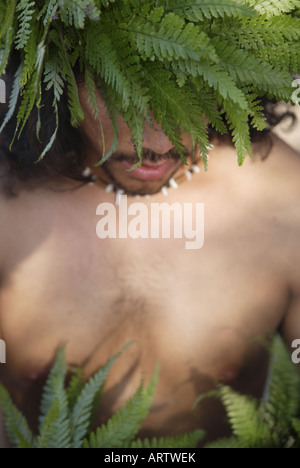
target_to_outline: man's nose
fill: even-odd
[[[154,129],[146,121],[144,128],[144,138],[143,147],[149,149],[158,154],[164,154],[169,152],[173,147],[173,145],[169,139],[164,133],[160,125],[154,122]]]

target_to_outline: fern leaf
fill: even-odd
[[[249,116],[251,116],[251,123],[253,127],[254,128],[255,128],[259,131],[263,131],[267,126],[267,122],[265,114],[264,109],[260,104],[259,100],[257,100],[256,96],[250,93],[245,94],[248,102],[248,108]]]
[[[97,94],[97,90],[95,80],[92,72],[89,67],[85,66],[85,85],[87,92],[88,98],[88,102],[91,108],[93,115],[95,119],[99,123],[101,130],[101,135],[102,141],[101,141],[103,149],[103,158],[106,153],[106,145],[105,136],[102,123],[100,118],[100,114],[98,105]]]
[[[274,340],[273,346],[272,371],[271,382],[269,390],[269,396],[268,400],[270,413],[276,422],[278,432],[283,436],[288,436],[289,426],[291,420],[297,416],[300,409],[300,393],[299,395],[300,379],[297,370],[292,362],[284,345],[281,339],[277,336]]]
[[[51,409],[54,401],[58,400],[59,406],[59,418],[55,425],[49,444],[49,448],[69,448],[71,443],[70,432],[70,423],[68,411],[68,401],[64,385],[66,376],[67,367],[63,348],[58,353],[56,361],[50,373],[45,386],[42,398],[41,407],[40,429],[41,429],[46,417]]]
[[[144,131],[144,119],[132,110],[127,112],[124,116],[124,119],[131,131],[132,140],[135,146],[138,155],[140,160],[138,164],[132,167],[132,171],[135,168],[140,166],[142,161],[142,157],[144,137],[143,135]]]
[[[73,369],[72,374],[73,374],[70,382],[67,389],[67,396],[69,404],[69,409],[73,409],[76,402],[84,386],[84,379],[83,370],[80,368],[76,368],[78,369]]]
[[[16,0],[8,0],[6,5],[5,12],[3,10],[3,13],[5,13],[3,20],[0,24],[0,42],[2,38],[6,36],[8,30],[12,28],[14,20],[14,16],[16,7]]]
[[[93,409],[93,402],[96,397],[102,390],[110,370],[113,365],[123,352],[132,343],[129,343],[118,353],[110,359],[105,367],[99,371],[91,378],[89,380],[82,390],[74,407],[72,412],[71,423],[72,445],[73,448],[81,448],[83,441],[87,434],[90,424],[90,419]]]
[[[7,31],[5,35],[5,42],[4,40],[5,46],[0,51],[0,76],[2,76],[6,71],[10,55],[14,40],[14,31],[12,27],[10,27]]]
[[[109,38],[106,34],[97,32],[97,25],[90,25],[87,33],[86,56],[88,62],[96,71],[99,76],[104,80],[107,85],[116,90],[117,94],[121,96],[123,101],[124,109],[128,109],[130,101],[131,88],[129,83],[121,69],[118,55]]]
[[[166,71],[158,64],[155,69],[150,70],[145,65],[144,71],[151,94],[153,97],[151,101],[151,106],[154,110],[154,116],[157,122],[161,123],[162,128],[178,152],[184,162],[186,162],[186,158],[185,147],[182,145],[181,130],[191,135],[193,141],[198,143],[200,150],[204,156],[207,154],[208,139],[206,126],[203,119],[203,115],[197,105],[197,96],[185,88],[181,90],[176,88],[175,84],[170,78],[170,73]]]
[[[10,95],[9,108],[4,120],[0,128],[0,134],[2,133],[6,126],[13,116],[15,112],[17,105],[20,92],[20,79],[23,72],[23,65],[21,64],[18,69],[15,75],[14,81],[11,93]]]
[[[5,426],[8,438],[15,448],[32,448],[33,440],[33,435],[29,427],[25,418],[16,407],[13,403],[6,389],[0,384],[0,400],[1,408],[3,413]]]
[[[218,65],[212,64],[204,61],[197,65],[196,72],[195,74],[191,68],[190,72],[188,68],[188,63],[183,61],[179,61],[179,65],[184,72],[191,73],[193,77],[199,75],[204,79],[208,86],[216,91],[225,99],[229,99],[233,102],[239,105],[240,108],[247,109],[247,104],[246,99],[241,89],[239,89],[234,81],[227,72]]]
[[[290,75],[280,70],[277,70],[269,64],[264,62],[256,57],[245,51],[238,49],[238,50],[232,45],[225,42],[221,44],[218,40],[218,44],[214,42],[218,54],[221,58],[221,63],[224,68],[230,75],[234,81],[238,81],[244,85],[251,85],[260,90],[271,93],[272,91],[276,96],[278,88],[282,94],[282,90],[286,87],[286,83],[290,84],[291,80]],[[288,90],[286,98],[288,98],[290,90],[287,85]]]
[[[71,115],[71,123],[73,127],[77,127],[84,119],[84,114],[80,104],[78,93],[78,89],[77,84],[71,64],[70,56],[67,49],[67,46],[63,37],[60,33],[61,45],[61,52],[60,57],[62,61],[63,67],[63,73],[67,78],[68,86],[68,90],[69,108]]]
[[[297,0],[252,0],[251,3],[256,10],[261,14],[266,14],[267,17],[277,16],[283,13],[288,13],[295,10],[296,8],[300,8],[300,2]]]
[[[223,100],[223,105],[226,115],[226,119],[232,132],[232,138],[237,152],[238,160],[239,165],[242,166],[247,156],[248,155],[252,156],[252,150],[251,145],[250,132],[248,122],[248,112],[245,112],[237,106],[234,106],[231,101],[227,100]]]
[[[99,20],[100,13],[96,6],[94,1],[90,0],[59,0],[60,10],[60,16],[63,22],[70,26],[74,25],[78,29],[83,29],[87,18],[93,21]]]
[[[27,43],[32,30],[31,25],[32,20],[35,12],[35,1],[28,2],[28,0],[20,0],[17,6],[16,10],[19,14],[18,18],[20,26],[16,38],[16,50],[24,49]]]
[[[226,127],[217,107],[217,105],[213,98],[213,94],[206,89],[204,81],[202,83],[199,79],[193,81],[195,88],[195,95],[197,98],[203,114],[213,128],[222,135],[226,133],[227,131]]]
[[[58,382],[60,382],[62,388],[65,381],[67,370],[67,366],[65,358],[64,348],[61,348],[57,354],[56,360],[50,372],[45,385],[43,392],[41,404],[41,411],[42,419],[47,415],[51,408],[55,396],[55,388]]]
[[[60,407],[59,400],[54,400],[53,403],[40,428],[40,435],[36,439],[34,444],[34,448],[41,449],[45,449],[51,447],[51,441],[53,438],[54,432],[56,431],[57,425],[59,422],[59,409]]]
[[[261,421],[259,417],[258,406],[257,402],[249,397],[237,393],[228,387],[223,387],[221,390],[221,399],[227,411],[234,435],[238,438],[240,444],[245,447],[250,448],[263,448],[272,447],[272,433],[268,426]]]
[[[43,57],[39,56],[40,32],[39,27],[35,27],[32,31],[26,45],[24,49],[25,55],[24,61],[23,72],[20,84],[22,89],[24,88],[33,74],[36,68],[37,62],[37,57],[43,59]]]
[[[56,125],[53,133],[50,139],[50,140],[42,152],[37,161],[37,163],[41,161],[49,151],[53,145],[56,139],[58,131],[59,125],[58,109],[56,101],[54,103],[54,108]]]
[[[161,438],[159,439],[155,438],[151,440],[147,439],[143,440],[139,439],[134,442],[130,445],[130,448],[135,449],[180,449],[197,448],[202,439],[204,438],[205,434],[202,430],[196,430],[196,431],[182,435],[176,436],[172,438]]]
[[[184,20],[173,13],[169,13],[163,17],[162,21],[158,23],[155,30],[153,23],[146,19],[141,18],[130,24],[126,29],[131,35],[136,37],[136,47],[144,59],[150,58],[153,62],[156,58],[162,61],[166,59],[190,59],[198,61],[204,58],[212,57],[214,52],[212,47],[209,44],[209,39],[205,33],[199,30],[193,23],[185,24]]]
[[[64,81],[66,78],[58,60],[53,58],[48,60],[45,64],[44,75],[44,82],[46,85],[46,90],[53,89],[54,95],[57,102],[59,102],[63,93],[64,89]]]
[[[207,19],[230,17],[251,17],[256,16],[255,10],[245,3],[232,0],[202,0],[182,1],[178,4],[177,0],[172,0],[168,2],[168,7],[165,11],[172,11],[178,13],[183,13],[189,21],[198,22]]]
[[[143,385],[140,386],[133,398],[129,400],[125,407],[115,414],[108,422],[108,423],[97,430],[96,434],[91,434],[89,442],[85,444],[86,448],[128,448],[133,439],[135,438],[141,427],[142,423],[147,416],[151,406],[158,380],[159,371],[156,369],[154,376],[148,388],[145,392],[143,389]]]
[[[57,0],[49,0],[49,1],[45,3],[43,7],[37,17],[37,22],[38,20],[39,22],[44,15],[43,23],[45,27],[56,15],[57,10],[59,6]]]

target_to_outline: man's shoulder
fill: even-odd
[[[266,244],[274,256],[279,255],[281,259],[285,258],[288,263],[300,262],[300,155],[276,136],[271,136],[271,141],[268,137],[262,144],[256,144],[253,158],[247,158],[243,166],[239,168],[236,159],[236,153],[234,149],[229,147],[223,147],[222,151],[218,158],[222,161],[214,163],[217,170],[217,182],[222,184],[222,194],[224,198],[229,197],[238,214],[243,212],[250,215],[252,220],[261,236],[268,240]]]
[[[262,165],[262,184],[265,184],[266,193],[274,200],[274,205],[278,206],[282,211],[283,219],[286,219],[284,212],[289,220],[292,221],[294,226],[300,229],[300,211],[299,207],[300,203],[300,153],[298,153],[278,138],[274,136],[273,141],[273,145],[271,150],[269,156]]]
[[[272,140],[272,147],[269,156],[266,160],[266,168],[270,174],[273,174],[284,183],[287,181],[289,182],[290,189],[294,189],[300,193],[299,174],[300,176],[300,147],[299,149],[299,153],[297,152],[277,137],[273,135]]]
[[[300,274],[299,270],[300,256],[300,154],[295,151],[290,147],[278,138],[274,136],[272,148],[267,159],[257,167],[257,184],[259,188],[258,196],[260,197],[262,206],[265,202],[265,208],[264,215],[268,220],[270,245],[273,250],[273,256],[277,258],[281,261],[283,270],[287,272],[290,284],[295,283],[300,286]]]
[[[245,165],[245,172],[244,176],[245,180],[261,200],[262,203],[265,202],[266,206],[271,205],[285,208],[286,211],[297,209],[298,217],[300,223],[300,212],[299,208],[300,196],[300,153],[298,153],[276,136],[272,136],[270,141],[271,145],[267,142],[256,150],[253,160],[248,159]]]

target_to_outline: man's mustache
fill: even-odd
[[[159,154],[149,149],[144,149],[142,155],[142,161],[148,161],[155,162],[163,160],[173,160],[178,163],[181,159],[181,157],[176,149],[172,149],[168,152],[164,154]],[[121,162],[125,161],[131,164],[136,164],[140,161],[138,155],[131,155],[120,153],[122,154],[116,154],[112,156],[109,161],[114,162]],[[188,153],[185,155],[188,156]]]

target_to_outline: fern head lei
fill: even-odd
[[[36,136],[43,146],[39,160],[45,158],[56,139],[60,125],[59,106],[63,94],[67,92],[70,120],[73,127],[79,127],[85,117],[79,101],[75,69],[84,75],[87,94],[95,119],[101,122],[97,105],[97,89],[101,90],[114,130],[113,144],[104,150],[98,165],[102,164],[115,153],[118,145],[117,117],[122,115],[131,132],[141,166],[145,120],[152,126],[151,113],[185,163],[186,153],[181,137],[181,131],[191,136],[195,152],[201,154],[206,169],[210,143],[207,121],[218,134],[230,133],[237,152],[238,162],[241,166],[247,155],[251,155],[250,126],[261,132],[267,127],[266,119],[261,102],[262,98],[290,101],[293,93],[293,76],[299,72],[300,56],[299,50],[300,20],[297,16],[300,5],[298,0],[157,0],[148,1],[126,0],[0,0],[0,76],[4,76],[11,58],[17,56],[19,65],[15,75],[7,114],[0,129],[1,133],[12,118],[16,116],[15,139],[20,137],[33,111],[38,112]],[[43,97],[47,93],[51,95],[56,127],[50,141],[40,141],[40,128],[45,125],[40,116]]]

